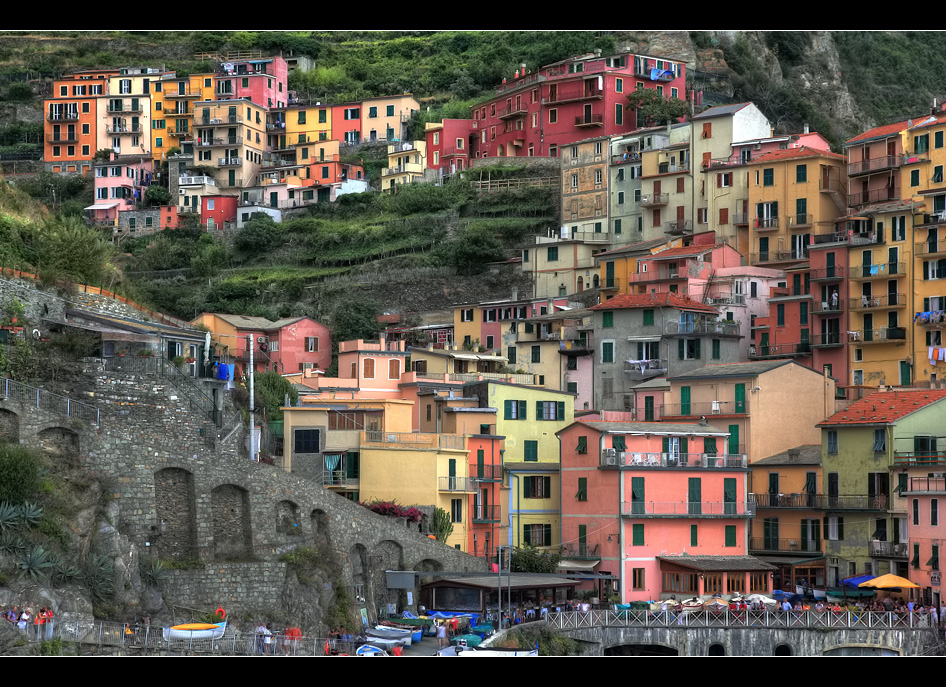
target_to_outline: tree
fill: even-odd
[[[148,188],[145,193],[145,197],[146,203],[150,206],[164,206],[169,204],[171,199],[170,193],[168,189],[159,185],[153,185]]]
[[[562,557],[561,553],[544,552],[530,546],[514,549],[511,556],[511,572],[540,573],[555,573]]]
[[[447,540],[453,532],[454,526],[449,515],[444,509],[437,507],[433,513],[432,524],[432,532],[437,540],[445,544]]]
[[[638,111],[638,126],[653,126],[660,125],[688,116],[690,108],[688,102],[675,98],[665,99],[653,89],[643,89],[635,91],[628,95],[628,109],[634,109]]]

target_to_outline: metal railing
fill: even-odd
[[[498,465],[479,465],[475,463],[469,463],[469,469],[470,479],[477,481],[489,481],[491,482],[502,481],[502,466]]]
[[[929,615],[915,613],[852,611],[778,611],[774,610],[756,611],[727,611],[698,611],[686,612],[645,610],[570,612],[549,612],[546,617],[548,624],[559,629],[574,629],[604,627],[708,627],[806,629],[814,628],[831,629],[897,629],[928,630],[933,626]]]
[[[614,468],[662,468],[707,469],[727,468],[732,469],[745,469],[747,465],[746,454],[677,453],[661,452],[636,452],[607,448],[599,454],[599,467]]]
[[[683,403],[664,404],[663,416],[668,417],[672,416],[713,415],[749,414],[749,404],[744,400],[716,400],[714,401],[702,401]]]
[[[640,517],[716,517],[720,518],[750,516],[755,514],[754,504],[750,502],[691,502],[687,501],[671,502],[633,501],[635,502],[623,502],[621,512],[622,516],[633,518]]]
[[[438,476],[438,491],[455,492],[475,492],[477,488],[474,482],[469,477],[445,476]]]
[[[750,537],[749,547],[750,551],[806,552],[813,553],[818,553],[822,551],[821,542],[813,540],[806,541],[799,538]]]
[[[862,279],[881,278],[893,276],[904,276],[906,273],[906,262],[890,262],[886,263],[855,265],[849,268],[849,277],[852,279]]]
[[[68,397],[59,395],[6,378],[2,378],[0,385],[3,395],[2,400],[15,402],[35,407],[48,412],[84,422],[90,422],[98,425],[100,421],[100,412],[98,408],[90,404],[74,400]]]
[[[64,642],[77,643],[103,647],[111,647],[139,653],[158,652],[201,654],[258,656],[320,656],[341,654],[352,655],[360,644],[355,637],[346,635],[339,638],[304,636],[290,637],[280,633],[270,634],[268,642],[265,635],[254,632],[227,631],[218,639],[203,638],[196,633],[194,637],[181,639],[164,639],[164,628],[102,621],[64,621],[56,619],[44,626],[33,626],[27,631],[22,633],[26,640],[32,642],[60,639]],[[38,636],[35,627],[42,628]]]
[[[669,335],[714,334],[721,335],[736,336],[740,335],[740,323],[733,321],[718,321],[714,319],[712,320],[701,320],[684,322],[672,321],[665,322],[665,333]]]
[[[815,508],[820,494],[808,493],[780,494],[760,493],[750,493],[750,497],[756,504],[760,508],[793,508],[810,509]]]
[[[851,176],[883,170],[901,166],[903,160],[902,156],[884,156],[870,159],[848,164],[848,175]]]
[[[898,558],[907,559],[908,555],[908,543],[904,542],[897,543],[885,541],[872,540],[869,547],[870,555],[875,556],[891,558]]]
[[[851,310],[863,310],[877,308],[893,308],[905,306],[905,294],[901,293],[895,293],[893,294],[883,294],[871,297],[865,296],[849,299],[849,306]]]
[[[599,544],[574,543],[572,544],[566,544],[562,546],[562,553],[563,557],[580,559],[585,558],[599,558]]]
[[[472,506],[472,521],[475,523],[497,523],[501,521],[501,507],[497,505],[487,506],[476,504]]]
[[[373,443],[396,444],[429,448],[454,449],[466,449],[466,440],[464,435],[426,433],[390,432],[379,430],[367,430],[363,432],[362,443]]]

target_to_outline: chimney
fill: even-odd
[[[789,462],[793,463],[798,462],[800,455],[800,449],[796,448],[788,449]]]
[[[513,286],[512,291],[512,295],[511,300],[516,301],[518,298],[518,287]]]
[[[805,123],[803,128],[803,132],[804,134],[808,134],[809,132],[809,124],[807,123]]]

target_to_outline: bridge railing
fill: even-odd
[[[932,628],[931,616],[916,613],[839,611],[754,611],[706,610],[686,612],[639,610],[603,611],[549,613],[546,622],[559,629],[578,629],[596,627],[718,627],[741,628],[751,627],[793,629],[833,628],[870,629],[904,629],[919,630]]]
[[[28,641],[41,641],[59,638],[66,642],[70,642],[94,645],[101,647],[123,647],[132,651],[194,654],[323,656],[329,654],[353,654],[359,644],[353,641],[311,636],[290,637],[280,634],[271,634],[269,643],[265,641],[265,636],[254,632],[239,632],[228,629],[224,636],[217,639],[202,638],[176,639],[165,639],[162,627],[141,626],[103,621],[81,621],[73,622],[56,619],[51,623],[41,626],[31,626],[23,634]]]

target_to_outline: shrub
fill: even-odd
[[[0,442],[0,502],[16,505],[22,504],[35,496],[40,488],[40,464],[37,455],[29,449],[18,445]]]

